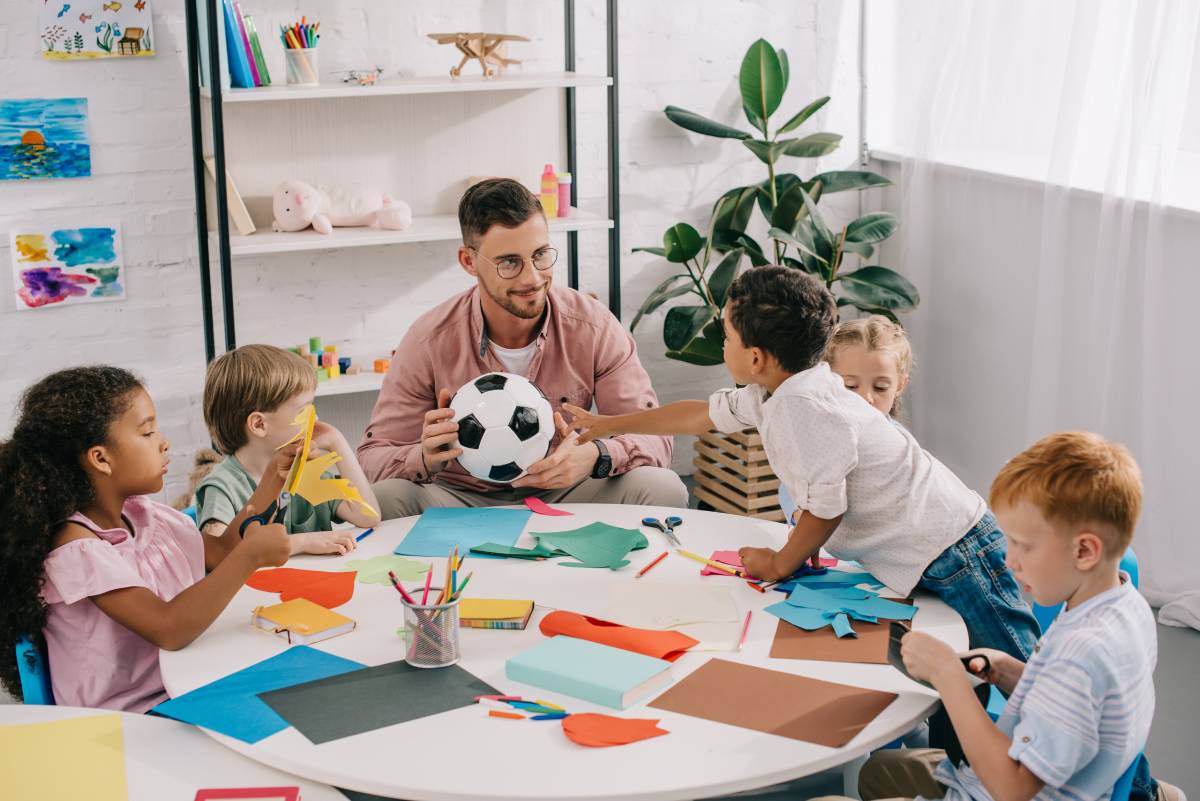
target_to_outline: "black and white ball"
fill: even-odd
[[[487,373],[469,382],[457,391],[450,405],[455,414],[453,418],[459,425],[458,440],[463,452],[457,460],[472,476],[492,482],[508,483],[523,475],[530,466],[546,456],[554,433],[553,413],[550,404],[538,388],[524,377],[506,373]]]

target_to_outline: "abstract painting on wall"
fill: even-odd
[[[85,177],[91,174],[90,149],[87,127],[87,98],[58,98],[54,99],[0,99],[0,180]]]
[[[81,59],[154,55],[151,16],[151,10],[146,0],[69,0],[43,0],[39,23],[43,57],[52,60]]]
[[[15,302],[18,310],[30,310],[50,306],[125,300],[126,295],[119,232],[115,226],[47,230],[13,229],[11,236]]]

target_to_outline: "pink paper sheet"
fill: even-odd
[[[524,499],[524,503],[530,510],[539,515],[552,516],[572,516],[574,513],[552,507],[547,504],[539,498],[530,496]]]

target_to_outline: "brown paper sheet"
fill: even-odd
[[[818,680],[713,658],[652,702],[651,707],[834,748],[845,746],[898,696],[894,693],[871,690]]]
[[[877,664],[888,664],[888,648],[889,632],[888,621],[874,624],[856,620],[851,622],[858,637],[838,638],[830,626],[814,631],[807,631],[779,619],[769,656],[773,658],[814,660],[835,662]],[[912,603],[912,599],[899,599],[900,603]]]

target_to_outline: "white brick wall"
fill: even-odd
[[[10,299],[0,302],[0,332],[7,367],[0,376],[0,408],[13,411],[22,388],[50,370],[83,363],[108,362],[132,368],[147,379],[175,453],[165,495],[172,498],[184,484],[194,450],[208,443],[199,408],[203,352],[195,239],[182,3],[155,4],[156,58],[88,63],[44,63],[37,55],[37,0],[10,0],[0,31],[0,97],[87,96],[94,176],[88,179],[0,183],[0,261],[9,272],[8,231],[15,225],[75,225],[116,220],[121,226],[129,284],[127,302],[17,313]],[[626,2],[620,14],[621,79],[622,280],[625,319],[629,320],[647,291],[668,274],[666,264],[628,249],[657,243],[664,228],[680,219],[701,225],[713,200],[728,187],[765,178],[765,168],[739,144],[689,135],[665,120],[660,110],[671,103],[741,125],[735,75],[746,47],[761,35],[790,52],[792,85],[779,115],[787,115],[824,92],[835,96],[813,128],[842,132],[848,143],[820,168],[851,162],[856,138],[856,4],[824,0]],[[289,346],[316,332],[353,355],[372,356],[390,349],[414,317],[467,283],[454,265],[452,245],[361,250],[337,259],[280,256],[235,262],[240,342],[267,341]],[[531,72],[562,68],[562,4],[553,0],[494,2],[479,0],[395,4],[354,0],[252,0],[242,3],[263,32],[302,13],[322,20],[321,72],[372,65],[409,74],[439,73],[450,66],[454,54],[423,39],[429,31],[486,28],[524,33],[534,41],[512,48]],[[723,368],[696,368],[664,359],[659,316],[638,327],[640,352],[663,401],[704,395],[727,380]],[[584,208],[605,211],[604,92],[580,91],[580,187]],[[580,71],[604,71],[603,2],[578,0],[578,55]],[[584,286],[606,295],[606,236],[581,234]],[[676,468],[690,473],[691,444],[678,442]],[[266,37],[269,64],[280,64],[279,45]],[[419,281],[396,265],[421,265]],[[797,162],[795,170],[808,175],[817,167]],[[311,321],[317,313],[328,317],[316,328]],[[11,411],[0,429],[11,429]]]

